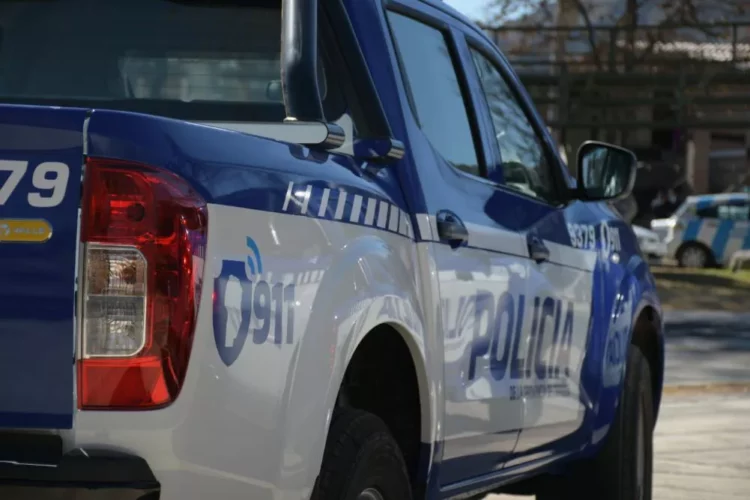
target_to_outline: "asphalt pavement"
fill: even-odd
[[[733,384],[750,382],[750,313],[744,314],[706,311],[686,312],[668,311],[665,316],[666,326],[665,331],[666,349],[665,384],[669,386],[704,384]]]
[[[750,500],[750,314],[737,314],[707,311],[688,312],[671,312],[667,314],[665,393],[654,442],[654,500]],[[534,497],[490,495],[485,500],[530,500]]]

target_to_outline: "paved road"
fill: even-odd
[[[716,312],[674,312],[667,315],[666,383],[668,387],[655,435],[654,500],[747,500],[750,496],[750,393],[737,390],[744,382],[750,390],[750,314],[741,315]],[[485,500],[520,500],[534,497],[490,495]],[[695,390],[685,389],[690,386],[703,386]]]
[[[662,413],[655,433],[654,500],[747,500],[750,496],[750,407],[750,394],[730,394],[718,395],[703,394],[692,396],[669,396],[665,399]],[[490,495],[485,500],[530,500],[534,497]]]
[[[666,333],[666,364],[665,381],[667,385],[705,384],[750,382],[750,314],[743,314],[716,312],[668,312],[665,318],[667,322]]]

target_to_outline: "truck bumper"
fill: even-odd
[[[44,446],[31,450],[17,446],[19,442],[31,444],[24,436],[14,436],[13,445],[2,450],[5,439],[0,438],[0,498],[19,500],[97,500],[101,499],[122,500],[159,500],[162,488],[144,459],[119,452],[75,450],[66,454],[61,453],[62,446],[51,435],[40,441],[36,436],[35,443]]]

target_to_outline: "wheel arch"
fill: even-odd
[[[352,343],[337,391],[336,407],[343,406],[364,410],[379,416],[390,429],[403,453],[414,487],[423,487],[423,478],[429,474],[429,458],[434,452],[436,416],[437,405],[435,396],[436,388],[430,380],[425,352],[410,327],[398,321],[386,321],[373,326],[362,336]]]
[[[654,402],[654,425],[658,414],[662,394],[665,357],[664,352],[664,330],[662,317],[658,309],[651,304],[643,304],[635,314],[629,345],[636,346],[640,349],[648,362],[651,373],[651,380]]]
[[[385,330],[395,333],[408,353],[415,372],[415,383],[419,389],[418,407],[424,407],[424,415],[420,414],[420,433],[417,437],[420,442],[435,442],[427,439],[436,427],[436,389],[428,386],[431,373],[440,361],[432,341],[425,335],[424,316],[414,278],[417,266],[406,252],[412,243],[404,238],[403,243],[373,234],[349,240],[346,246],[337,254],[334,265],[325,272],[310,308],[310,318],[295,350],[293,368],[287,379],[279,431],[284,436],[282,457],[299,456],[304,462],[291,468],[283,462],[279,464],[279,482],[285,490],[301,491],[304,495],[312,488],[319,472],[334,409],[346,372],[359,348],[369,338]]]
[[[639,347],[648,360],[652,375],[652,390],[654,397],[654,413],[656,417],[660,406],[663,383],[664,357],[664,329],[661,308],[654,281],[647,267],[643,262],[634,260],[628,267],[628,272],[617,287],[617,299],[611,310],[611,317],[603,349],[599,355],[603,357],[595,362],[601,367],[601,387],[592,418],[590,445],[586,454],[595,453],[603,442],[615,417],[621,398],[621,394],[624,383],[628,349],[634,344]]]

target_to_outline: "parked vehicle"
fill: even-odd
[[[642,251],[647,257],[656,261],[659,261],[668,255],[666,242],[661,241],[659,234],[655,231],[643,227],[638,225],[633,225],[632,228]]]
[[[750,193],[740,192],[710,195],[690,196],[685,201],[671,217],[664,219],[656,219],[651,222],[651,227],[667,245],[667,256],[676,259],[681,267],[700,268],[719,266],[724,267],[728,265],[733,254],[738,251],[750,249]]]
[[[525,89],[502,54],[480,29],[438,0],[108,0],[29,0],[0,3],[0,241],[0,498],[260,499],[353,499],[468,498],[496,490],[536,494],[539,499],[649,499],[651,490],[652,434],[660,404],[663,374],[663,323],[654,283],[631,228],[608,205],[631,192],[637,163],[632,152],[605,143],[587,142],[578,150],[578,180],[568,175]]]

